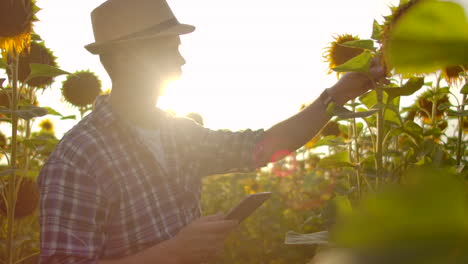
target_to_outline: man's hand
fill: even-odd
[[[198,264],[211,261],[221,254],[224,246],[224,241],[227,235],[238,225],[238,221],[228,220],[224,220],[225,216],[222,214],[201,217],[185,227],[171,240],[171,244],[173,245],[175,257],[178,259],[177,263],[190,264]]]
[[[342,76],[340,80],[332,87],[329,90],[330,95],[337,103],[341,105],[352,99],[353,99],[364,93],[373,87],[373,81],[386,83],[385,77],[386,73],[385,69],[382,65],[381,61],[379,57],[375,57],[371,63],[370,72],[370,76],[367,76],[366,74],[354,72],[348,73]]]

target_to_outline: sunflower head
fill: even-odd
[[[46,47],[43,42],[38,42],[32,41],[31,45],[29,50],[24,50],[20,55],[18,63],[18,80],[23,83],[30,74],[30,64],[32,63],[45,64],[50,66],[57,67],[56,58],[53,54],[51,50]],[[26,84],[32,87],[41,88],[45,88],[51,85],[53,81],[53,77],[37,77],[28,81]],[[8,75],[9,75],[11,79],[11,71],[7,70]]]
[[[417,98],[417,105],[418,105],[420,109],[418,110],[416,114],[423,119],[424,122],[429,123],[431,119],[428,113],[431,114],[432,112],[432,105],[433,107],[432,96],[431,91],[427,91],[423,93]],[[447,95],[448,94],[445,94],[438,98],[437,102],[436,113],[435,112],[436,119],[439,119],[444,116],[445,112],[444,110],[439,109],[439,106],[444,104],[448,104],[449,103],[449,99]]]
[[[33,31],[33,22],[37,21],[36,14],[39,9],[36,5],[36,0],[0,0],[0,49],[7,53],[19,54],[23,49],[28,48],[31,40],[31,34]]]
[[[41,131],[53,132],[54,130],[54,125],[50,119],[46,119],[42,120],[39,124],[40,129],[41,127]]]
[[[459,84],[465,79],[461,76],[464,72],[468,71],[468,65],[461,65],[457,66],[450,66],[443,69],[442,70],[444,77],[448,84]]]
[[[97,96],[101,93],[101,83],[97,76],[93,73],[89,71],[78,71],[71,75],[68,75],[67,79],[63,82],[62,93],[66,101],[74,106],[79,107],[85,107],[91,105],[94,101]]]
[[[326,48],[324,55],[325,60],[329,65],[329,74],[333,72],[332,69],[336,67],[361,54],[364,50],[359,48],[355,48],[347,47],[340,45],[346,42],[351,41],[359,40],[359,38],[355,36],[348,34],[339,35],[334,37],[334,41],[331,42],[329,47]]]
[[[17,219],[25,217],[32,214],[37,207],[39,200],[39,189],[37,183],[32,179],[24,177],[17,177],[16,181],[19,185],[16,202],[14,216]],[[8,181],[4,186],[4,188],[0,190],[5,195],[0,195],[0,215],[6,216],[7,213],[6,202],[3,197],[7,197],[6,192],[8,189]]]

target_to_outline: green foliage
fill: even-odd
[[[408,11],[398,22],[392,32],[386,52],[386,56],[391,66],[396,68],[398,72],[405,73],[428,73],[448,66],[459,65],[466,65],[468,61],[468,21],[463,8],[458,4],[451,2],[428,0],[430,1],[424,1]]]
[[[362,72],[366,73],[370,71],[369,70],[371,63],[372,57],[372,53],[367,50],[366,50],[359,55],[351,59],[345,63],[334,68],[333,69],[334,71],[339,72]]]

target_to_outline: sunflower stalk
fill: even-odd
[[[378,188],[382,181],[383,175],[383,152],[384,130],[384,114],[385,108],[381,107],[380,108],[377,113],[377,134],[375,154],[376,156],[376,168],[377,172],[376,183],[376,188]],[[376,85],[375,81],[372,81],[376,90],[377,96],[377,103],[382,106],[383,104],[383,90]]]
[[[441,73],[437,78],[436,86],[434,88],[434,94],[432,100],[432,107],[431,112],[432,110],[431,117],[431,123],[433,128],[436,128],[437,126],[436,121],[437,123],[437,110],[438,96],[438,92],[440,88],[440,84],[442,77]],[[435,140],[435,135],[434,138]]]
[[[8,187],[7,214],[7,264],[14,264],[14,247],[13,243],[14,237],[13,231],[16,200],[16,173],[17,147],[18,116],[16,114],[18,107],[18,62],[19,56],[18,54],[14,55],[9,54],[11,59],[12,79],[12,98],[10,106],[12,122],[12,126],[10,166],[13,169],[10,175]]]
[[[463,141],[463,135],[464,117],[459,115],[458,120],[458,128],[457,147],[457,151],[456,162],[457,166],[460,166],[464,152]],[[465,111],[464,110],[464,105],[466,101],[468,95],[464,94],[463,95],[462,102],[459,106],[459,112]]]
[[[352,120],[353,136],[355,151],[354,150],[355,157],[353,161],[353,162],[358,165],[355,167],[356,177],[356,181],[358,192],[358,196],[360,199],[361,195],[361,183],[360,162],[360,154],[358,129],[357,128],[356,120],[354,117]],[[352,101],[352,111],[355,112],[356,110],[356,106],[354,98]]]

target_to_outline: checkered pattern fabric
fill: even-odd
[[[255,166],[252,157],[256,145],[264,135],[264,130],[253,131],[249,130],[235,132],[211,130],[200,126],[190,119],[174,117],[155,107],[154,120],[160,129],[162,146],[165,155],[166,169],[161,169],[144,142],[133,134],[131,127],[112,111],[109,96],[99,96],[93,111],[68,132],[64,136],[41,170],[38,181],[41,192],[40,208],[41,242],[40,263],[97,263],[98,259],[117,258],[133,254],[170,238],[177,234],[179,230],[200,216],[200,206],[201,176],[244,170],[253,170]]]

